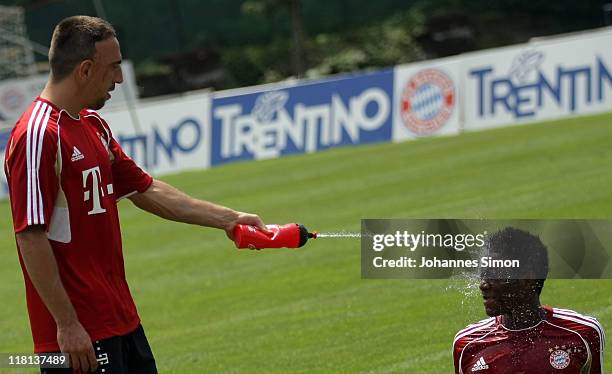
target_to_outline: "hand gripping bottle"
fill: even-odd
[[[234,229],[234,240],[236,247],[240,249],[245,248],[255,249],[272,248],[298,248],[303,246],[309,238],[316,238],[316,233],[309,233],[303,225],[295,223],[289,223],[291,224],[279,225],[274,224],[265,226],[272,232],[268,235],[253,226],[237,224]]]

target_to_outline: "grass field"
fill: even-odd
[[[459,281],[435,280],[361,280],[360,275],[360,250],[358,239],[319,239],[298,250],[237,251],[222,232],[163,221],[135,209],[128,200],[120,203],[127,276],[161,373],[303,372],[452,373],[451,341],[457,330],[485,315],[476,289]],[[259,214],[269,223],[301,222],[312,230],[359,230],[360,218],[612,218],[612,114],[410,142],[339,149],[313,154],[259,162],[238,163],[202,172],[188,173],[162,178],[195,196]],[[27,321],[23,283],[14,246],[8,202],[0,203],[0,249],[4,260],[0,262],[0,352],[30,352],[31,338]],[[606,329],[612,325],[612,280],[548,280],[541,299],[546,304],[573,309],[598,317]],[[605,369],[612,370],[612,356],[608,347]]]

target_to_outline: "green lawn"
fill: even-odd
[[[128,200],[120,204],[128,279],[162,373],[251,372],[373,372],[452,373],[451,343],[456,330],[485,316],[475,286],[460,281],[434,280],[361,280],[360,275],[360,245],[356,239],[319,239],[298,250],[237,251],[222,232],[163,221],[135,209]],[[303,222],[311,231],[359,230],[360,218],[612,218],[612,114],[410,142],[337,149],[319,153],[260,162],[238,163],[202,172],[188,173],[162,178],[193,195],[244,210],[258,213],[269,223]],[[0,262],[0,352],[30,352],[31,338],[27,321],[23,283],[14,246],[8,202],[0,203],[0,248],[4,261]],[[605,327],[612,326],[612,280],[549,280],[543,292],[543,303],[575,310],[598,317]],[[605,368],[612,371],[612,357],[608,348]]]

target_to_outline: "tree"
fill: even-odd
[[[304,76],[305,70],[305,63],[304,50],[305,38],[303,17],[301,0],[248,0],[241,6],[244,13],[265,16],[281,10],[288,10],[290,15],[292,34],[292,64],[294,76],[300,78]]]

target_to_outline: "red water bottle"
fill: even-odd
[[[309,238],[316,238],[316,233],[309,233],[303,225],[295,223],[280,225],[272,224],[266,226],[272,233],[265,233],[257,228],[249,225],[237,224],[234,229],[234,241],[237,248],[263,249],[264,248],[298,248],[303,246]]]

